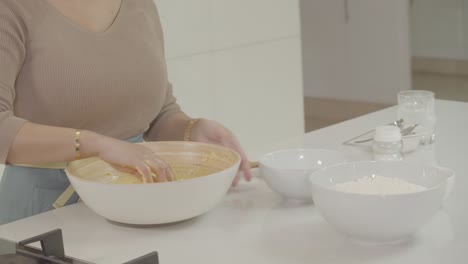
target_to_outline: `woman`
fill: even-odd
[[[162,31],[157,11],[152,0],[0,0],[0,163],[8,164],[0,184],[0,225],[52,209],[52,204],[70,184],[60,165],[50,165],[93,156],[97,156],[125,170],[136,172],[147,182],[172,181],[172,171],[169,165],[144,146],[132,144],[143,140],[152,141],[185,140],[213,143],[229,147],[239,152],[242,157],[241,169],[246,179],[250,179],[248,161],[236,139],[226,128],[216,122],[203,119],[191,119],[181,111],[172,93],[172,88],[167,78]],[[77,201],[76,196],[68,203]]]

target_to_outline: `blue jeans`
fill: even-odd
[[[6,166],[3,176],[0,183],[0,225],[15,221],[27,217],[54,209],[52,205],[70,184],[70,183],[63,169],[51,169],[35,168],[16,166]],[[142,135],[126,140],[133,143],[143,142]],[[66,205],[72,204],[77,202],[79,198],[75,193]]]

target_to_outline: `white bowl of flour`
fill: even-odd
[[[322,169],[311,174],[309,178],[311,184],[313,199],[318,209],[326,220],[340,232],[357,241],[380,244],[393,243],[407,239],[427,222],[440,208],[447,191],[447,179],[452,179],[454,174],[451,170],[439,167],[433,167],[399,161],[367,161],[342,164]]]

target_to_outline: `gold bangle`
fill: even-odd
[[[184,135],[184,141],[190,141],[191,136],[192,134],[192,130],[194,126],[199,120],[200,119],[191,119],[188,123],[185,130]]]
[[[75,142],[75,160],[77,160],[81,159],[81,155],[80,148],[81,146],[80,141],[81,131],[77,130],[75,133],[74,144]]]

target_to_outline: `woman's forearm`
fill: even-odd
[[[187,125],[191,118],[182,112],[177,112],[172,114],[158,123],[156,128],[157,132],[156,136],[150,140],[159,141],[181,141],[184,139],[184,135],[185,129]]]
[[[30,123],[26,123],[18,132],[9,151],[7,159],[7,163],[12,164],[41,164],[67,162],[75,159],[76,155],[75,150],[75,129],[47,126]],[[81,157],[84,158],[99,155],[99,149],[101,142],[107,137],[88,131],[82,131],[80,137],[80,147]]]

